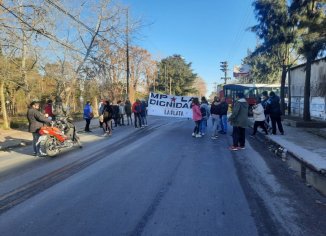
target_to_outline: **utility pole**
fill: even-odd
[[[226,61],[221,61],[223,62],[219,62],[221,63],[220,68],[221,66],[220,70],[224,72],[224,84],[226,84],[227,79],[231,79],[227,77],[228,66],[228,62]]]
[[[171,95],[172,94],[171,91],[172,84],[171,77],[169,77],[169,94]]]
[[[167,83],[166,70],[166,65],[164,62],[164,69],[165,83],[165,92],[167,92]]]
[[[214,87],[215,91],[213,92],[217,93],[217,82],[212,83],[214,84]]]
[[[129,99],[129,77],[130,73],[129,64],[129,18],[128,7],[126,10],[126,68],[127,66],[126,71],[127,86],[126,90],[127,96]]]

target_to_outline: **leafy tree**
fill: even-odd
[[[201,77],[197,77],[195,80],[194,84],[194,88],[196,91],[196,95],[200,97],[203,96],[205,96],[207,91],[206,83],[205,82]]]
[[[158,64],[158,77],[156,83],[156,90],[160,92],[165,93],[179,95],[188,95],[196,93],[196,89],[193,88],[193,85],[197,77],[197,75],[192,71],[191,67],[191,63],[186,63],[184,59],[179,55],[174,55],[161,60]]]
[[[310,0],[293,0],[290,9],[290,14],[298,29],[299,29],[301,42],[297,51],[306,58],[306,69],[304,95],[304,106],[303,119],[308,122],[311,119],[310,114],[310,91],[311,65],[314,60],[325,51],[326,47],[326,31],[325,2],[323,5],[320,1]]]
[[[248,56],[244,58],[243,63],[251,66],[250,77],[245,80],[250,83],[274,83],[279,81],[281,71],[277,63],[277,58],[272,54],[264,53],[266,54],[255,54],[251,52],[250,51]],[[245,82],[244,79],[239,78],[239,82],[241,83]]]
[[[291,61],[291,52],[296,46],[296,29],[293,24],[293,21],[289,18],[287,0],[281,0],[277,1],[271,0],[256,0],[253,4],[256,17],[259,23],[250,29],[255,32],[261,41],[261,45],[258,46],[254,52],[254,55],[263,55],[267,57],[271,55],[275,58],[278,65],[281,69],[281,89],[280,93],[281,97],[281,107],[284,114],[285,106],[284,98],[286,75],[288,70],[295,61]]]

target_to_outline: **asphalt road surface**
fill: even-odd
[[[37,159],[29,155],[31,147],[21,148],[8,153],[0,153],[0,235],[61,235],[183,235],[187,236],[196,235],[325,235],[326,229],[326,199],[316,191],[304,185],[279,159],[275,158],[259,140],[247,140],[246,149],[232,152],[226,148],[231,144],[231,135],[222,135],[216,140],[211,140],[208,135],[202,138],[191,137],[193,126],[192,120],[183,120],[153,117],[149,117],[149,126],[143,129],[136,129],[130,126],[116,128],[112,137],[102,137],[100,128],[91,133],[80,135],[85,147],[63,153],[54,159],[44,158]]]

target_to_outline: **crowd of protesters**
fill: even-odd
[[[249,106],[245,98],[243,93],[238,93],[236,97],[231,114],[227,116],[229,106],[225,99],[215,96],[210,106],[205,97],[201,97],[201,102],[197,97],[193,98],[191,106],[195,126],[192,135],[193,137],[200,138],[210,133],[211,139],[217,139],[219,134],[227,135],[228,127],[228,121],[232,128],[232,133],[233,145],[228,148],[233,151],[245,149],[245,132],[248,125],[248,112]],[[143,128],[147,126],[147,101],[138,99],[132,104],[128,98],[124,101],[119,100],[115,105],[109,100],[102,99],[98,106],[99,124],[103,131],[103,136],[111,136],[115,127],[121,126],[130,125],[136,128]],[[282,112],[280,107],[279,98],[273,91],[268,94],[265,90],[261,97],[256,98],[256,104],[252,107],[252,111],[254,120],[253,133],[249,136],[255,137],[258,127],[262,128],[266,135],[270,132],[275,135],[278,127],[280,134],[285,135],[281,121]],[[37,141],[39,137],[38,133],[38,129],[43,125],[68,114],[67,110],[63,105],[60,97],[56,97],[54,105],[52,100],[48,100],[46,104],[43,108],[43,114],[40,110],[40,103],[35,101],[31,103],[27,116],[29,123],[29,130],[33,135],[33,143],[34,155],[40,155]],[[90,123],[94,115],[90,101],[87,101],[84,108],[83,117],[86,122],[84,132],[91,132],[90,127]],[[207,131],[207,122],[212,121],[212,130]]]
[[[120,100],[115,104],[114,104],[109,100],[102,99],[98,106],[99,122],[100,127],[103,129],[103,136],[111,136],[113,129],[119,126],[126,126],[133,125],[137,128],[144,128],[147,124],[147,102],[144,100],[140,101],[138,98],[132,105],[129,99],[127,99],[124,102]],[[86,103],[84,110],[84,119],[86,120],[86,124],[85,131],[88,132],[87,121],[88,116],[92,113],[92,110],[89,110]],[[134,113],[134,120],[132,117],[132,113]]]
[[[249,111],[249,105],[243,93],[237,93],[235,101],[233,105],[231,115],[227,116],[229,106],[224,97],[220,98],[215,96],[209,108],[208,102],[205,97],[202,97],[200,103],[198,98],[194,98],[191,105],[195,125],[192,136],[196,138],[200,138],[207,134],[207,123],[210,119],[212,123],[211,139],[217,139],[219,134],[227,134],[228,126],[228,121],[232,129],[232,138],[233,144],[228,148],[233,151],[245,149],[245,133],[249,123],[249,119],[248,115]],[[258,127],[259,127],[268,135],[270,131],[272,135],[276,135],[276,125],[281,135],[285,135],[281,121],[281,116],[282,114],[280,106],[279,97],[272,91],[268,95],[268,91],[264,91],[261,96],[256,98],[256,103],[252,108],[253,118],[254,122],[253,129],[253,133],[249,136],[255,137]]]

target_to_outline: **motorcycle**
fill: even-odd
[[[51,126],[43,126],[39,131],[40,137],[38,141],[40,144],[40,154],[45,155],[52,157],[58,154],[62,149],[67,148],[72,148],[76,143],[81,149],[82,147],[79,136],[77,134],[75,126],[69,118],[65,117],[61,117],[56,119],[56,120],[51,122]]]

